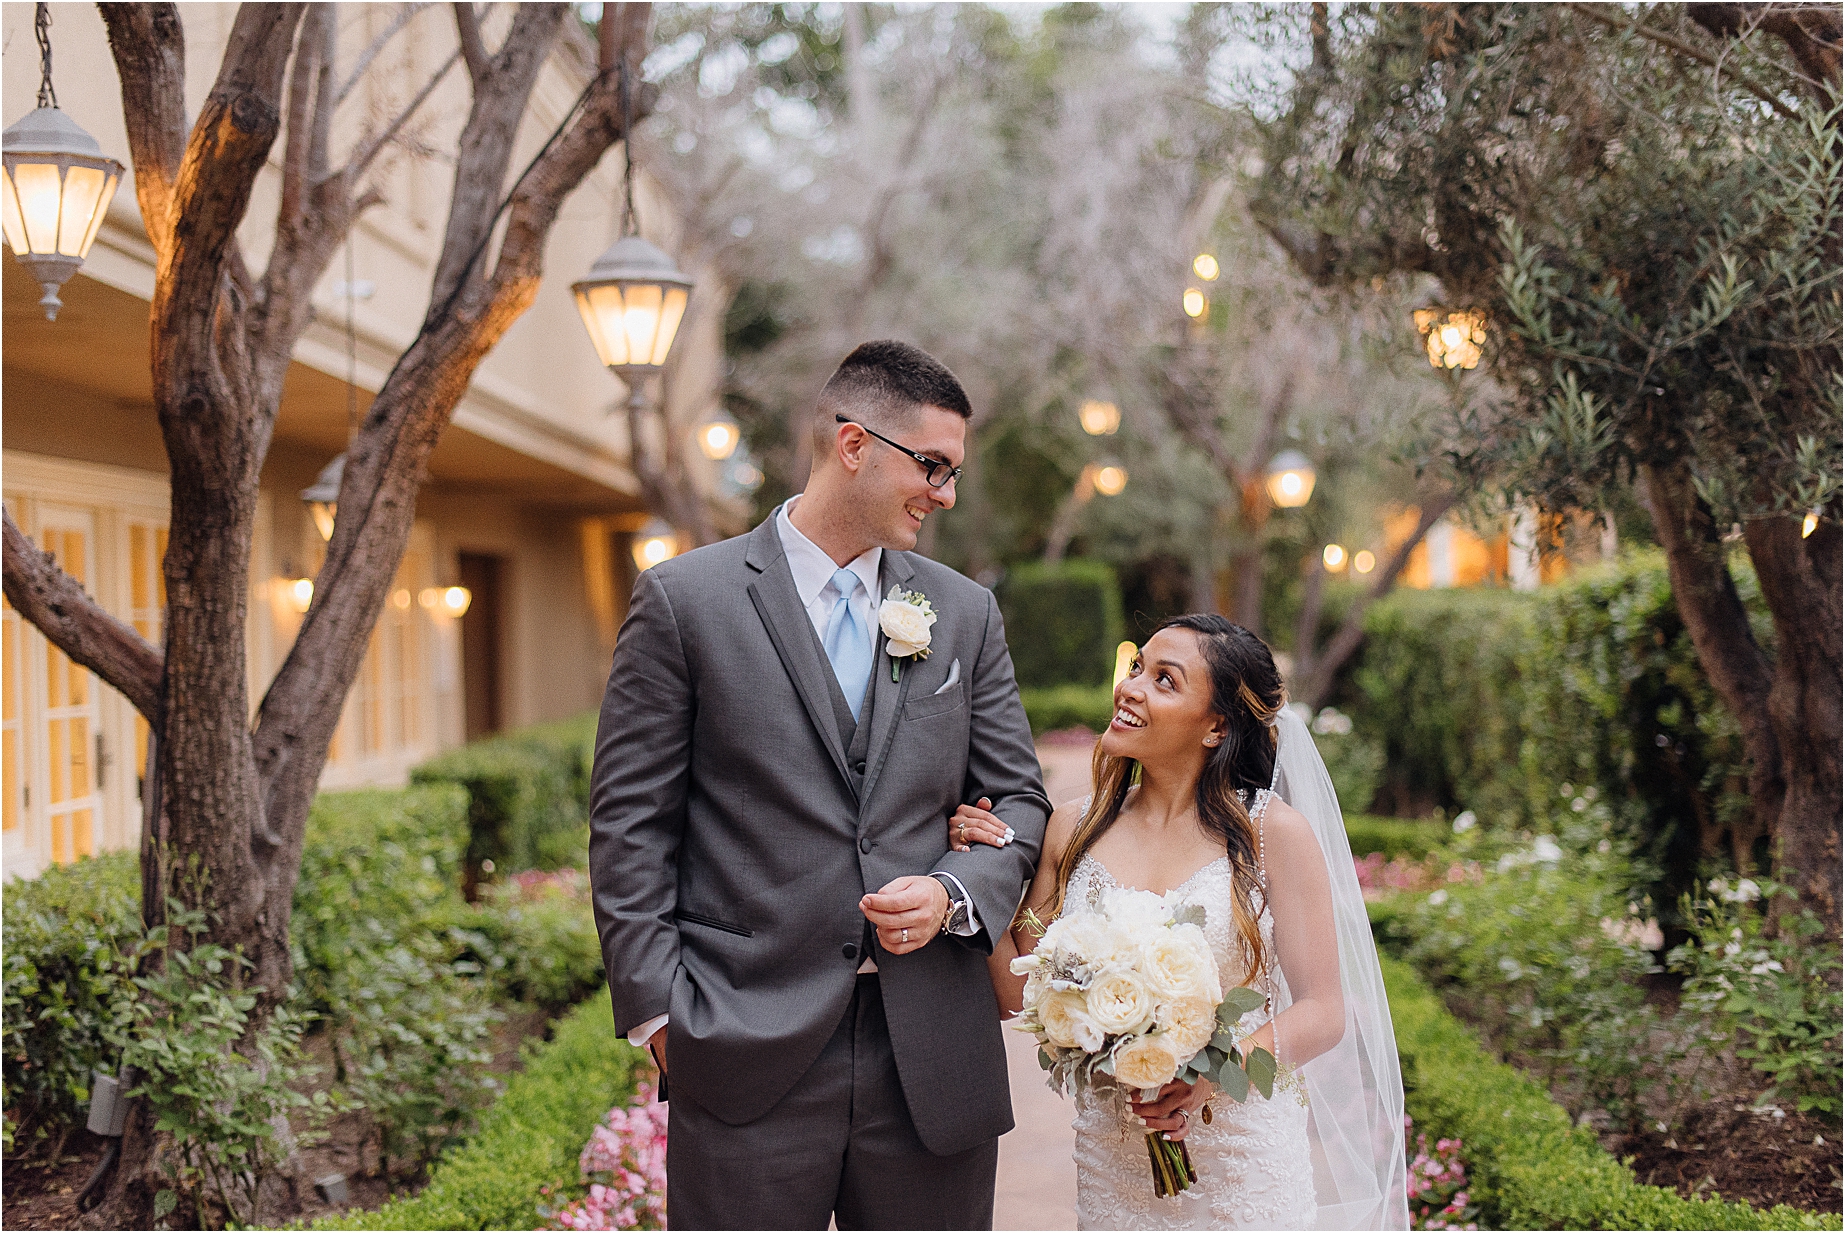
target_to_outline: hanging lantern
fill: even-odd
[[[572,285],[579,310],[601,361],[635,391],[642,380],[661,371],[685,311],[691,280],[681,273],[667,254],[636,234],[619,239],[594,263],[585,279]]]
[[[698,443],[701,451],[711,461],[721,461],[731,458],[740,442],[740,428],[732,416],[720,409],[698,428]]]
[[[1202,281],[1213,281],[1219,276],[1220,270],[1219,262],[1212,254],[1202,253],[1195,257],[1192,265],[1193,271]]]
[[[1308,459],[1298,451],[1290,449],[1278,454],[1271,462],[1267,470],[1265,483],[1271,500],[1277,507],[1292,508],[1304,506],[1311,497],[1316,477],[1314,469]]]
[[[45,293],[39,302],[49,320],[54,320],[62,306],[58,291],[83,264],[122,176],[123,164],[104,155],[97,141],[57,106],[51,83],[48,9],[37,4],[36,28],[41,51],[42,77],[37,108],[0,133],[0,159],[4,164],[4,183],[0,190],[0,226],[16,257],[42,285]]]
[[[635,538],[632,551],[637,568],[643,571],[678,554],[677,536],[671,525],[657,517],[650,520]]]
[[[337,514],[337,500],[342,481],[346,455],[342,453],[329,462],[319,473],[314,483],[300,493],[301,500],[306,504],[323,542],[330,541]]]
[[[1121,418],[1118,406],[1112,402],[1096,400],[1087,400],[1079,407],[1079,419],[1081,426],[1086,433],[1093,436],[1112,435],[1118,431]]]

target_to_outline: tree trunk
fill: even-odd
[[[1841,789],[1842,694],[1841,529],[1836,517],[1821,522],[1810,537],[1801,538],[1799,517],[1781,517],[1748,523],[1744,536],[1776,629],[1776,657],[1765,709],[1780,751],[1779,776],[1785,789],[1772,835],[1775,878],[1797,890],[1804,902],[1828,924],[1830,938],[1837,942],[1840,924],[1841,817],[1845,810]]]
[[[1709,681],[1739,725],[1749,766],[1749,792],[1759,832],[1775,836],[1785,790],[1780,743],[1768,710],[1772,665],[1754,637],[1745,608],[1726,564],[1726,550],[1708,507],[1696,494],[1687,464],[1678,461],[1642,465],[1638,468],[1641,493],[1666,556],[1673,597]]]

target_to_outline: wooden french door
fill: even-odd
[[[27,744],[33,756],[27,763],[21,796],[26,815],[32,815],[34,795],[39,797],[40,832],[50,862],[64,863],[97,853],[103,745],[98,679],[33,630],[22,639],[32,683],[43,707],[20,709],[22,723],[30,726]],[[93,595],[96,590],[96,517],[90,509],[41,503],[36,510],[39,547],[53,555],[60,567]]]

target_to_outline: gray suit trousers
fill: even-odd
[[[861,976],[843,1017],[811,1068],[767,1114],[741,1126],[728,1125],[688,1098],[671,1102],[668,1145],[668,1223],[672,1229],[825,1229],[831,1216],[839,1229],[991,1229],[997,1156],[996,1139],[948,1157],[931,1154],[918,1137],[900,1084],[877,975]]]

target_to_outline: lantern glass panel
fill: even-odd
[[[56,164],[40,163],[15,163],[13,173],[25,224],[26,239],[30,253],[50,255],[56,251],[61,190],[60,169]]]
[[[628,363],[627,337],[623,329],[623,303],[620,287],[613,285],[591,286],[577,293],[580,314],[605,367]]]
[[[686,308],[688,292],[681,288],[670,288],[666,292],[649,361],[652,365],[663,365],[669,352]]]
[[[661,320],[662,292],[661,286],[642,284],[625,287],[625,310],[623,320],[630,363],[649,363]]]
[[[10,168],[0,192],[0,226],[3,226],[6,239],[17,256],[25,256],[29,251]]]
[[[66,170],[58,243],[59,255],[82,258],[87,255],[87,239],[93,234],[95,221],[103,208],[103,196],[110,178],[100,167],[72,166]]]

